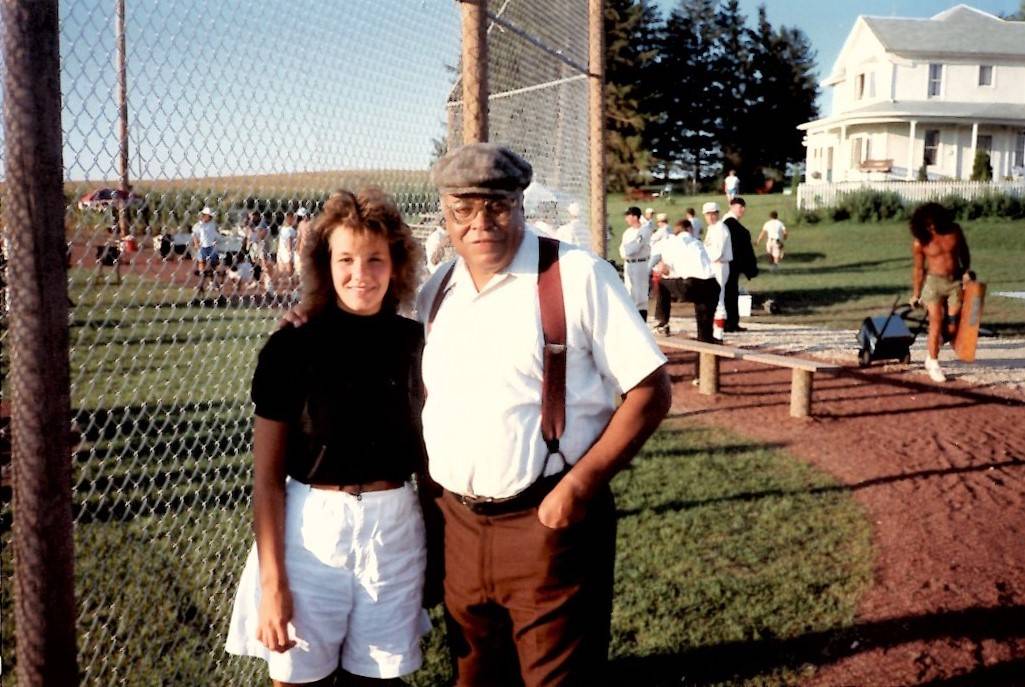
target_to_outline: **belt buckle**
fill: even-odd
[[[459,494],[458,499],[463,506],[467,508],[472,512],[479,513],[483,507],[493,502],[495,500],[491,497],[475,497],[463,494]]]

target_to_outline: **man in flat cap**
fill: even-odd
[[[443,489],[439,502],[445,525],[445,602],[449,620],[449,636],[460,686],[539,685],[600,685],[608,648],[615,541],[615,511],[608,482],[632,458],[669,409],[671,395],[665,360],[612,267],[587,251],[541,238],[524,220],[523,191],[533,177],[530,164],[502,145],[484,143],[461,146],[438,161],[431,174],[440,192],[446,228],[457,257],[440,267],[422,288],[416,307],[428,330],[422,370],[427,393],[423,422],[431,476]],[[539,272],[548,275],[553,263],[563,302],[565,346],[546,349],[542,325],[553,306],[540,303],[539,291],[551,296],[550,286],[539,286]],[[546,353],[565,361],[564,401],[548,393],[556,375]],[[554,433],[545,428],[554,406],[564,411]],[[622,395],[618,405],[609,390]]]

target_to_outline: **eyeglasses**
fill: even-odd
[[[467,199],[461,198],[446,204],[447,208],[457,222],[462,223],[471,222],[480,212],[485,208],[489,215],[497,220],[502,221],[508,220],[517,206],[517,200],[512,198]]]

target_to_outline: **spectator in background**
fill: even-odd
[[[672,299],[694,303],[698,340],[711,343],[713,339],[713,317],[720,291],[711,262],[703,244],[691,235],[690,221],[683,219],[674,224],[673,236],[660,244],[659,262],[654,269],[661,275],[657,288],[655,314],[657,322],[655,332],[666,336],[670,335],[669,319]]]
[[[624,262],[623,269],[623,277],[627,291],[633,300],[640,314],[642,320],[646,322],[649,297],[650,268],[648,264],[650,257],[650,241],[652,230],[651,223],[642,223],[641,219],[642,215],[639,207],[631,206],[625,211],[624,215],[627,227],[622,236],[619,250],[620,256]]]
[[[429,273],[432,274],[445,262],[453,257],[452,245],[444,225],[444,219],[442,219],[438,225],[431,233],[426,240],[425,244],[426,258],[426,262]]]
[[[277,242],[276,261],[276,269],[279,275],[290,283],[294,270],[294,266],[297,256],[296,246],[297,242],[297,230],[295,226],[295,213],[286,211],[283,223],[279,229]]]
[[[654,229],[654,208],[650,207],[646,207],[644,211],[642,224],[647,225],[652,232]]]
[[[753,247],[750,232],[741,222],[746,210],[746,203],[743,198],[736,196],[730,202],[729,210],[723,222],[729,232],[733,257],[730,266],[730,273],[726,281],[724,303],[726,309],[725,332],[740,332],[747,330],[739,325],[739,279],[742,273],[749,281],[758,275],[757,259]]]
[[[718,342],[722,344],[724,337],[726,310],[724,302],[725,286],[730,270],[730,263],[733,258],[732,248],[729,231],[719,220],[720,214],[719,205],[715,202],[706,202],[702,209],[707,226],[705,234],[704,243],[708,256],[711,261],[714,275],[720,287],[717,304],[713,318],[714,326],[713,338]]]
[[[556,238],[561,241],[578,247],[593,253],[592,246],[592,239],[591,234],[586,224],[580,219],[581,207],[579,203],[574,201],[570,203],[567,209],[570,219],[570,221],[560,226],[556,232]]]
[[[310,230],[312,225],[312,219],[308,210],[304,207],[299,207],[295,214],[297,222],[296,231],[296,239],[294,268],[296,276],[301,280],[302,276],[303,264],[302,257],[305,244],[308,239]]]
[[[217,249],[217,241],[220,236],[217,225],[213,220],[214,212],[209,206],[205,206],[199,213],[199,220],[192,227],[192,241],[196,252],[198,269],[200,276],[197,294],[205,293],[207,278],[211,279],[215,288],[219,289],[221,285],[217,271],[219,260]]]
[[[784,252],[784,241],[788,234],[786,227],[778,218],[778,213],[775,211],[770,211],[769,215],[770,219],[764,223],[762,228],[755,242],[761,244],[762,238],[766,238],[766,252],[770,259],[773,269],[777,269],[782,259]]]
[[[730,169],[724,181],[724,188],[728,203],[731,201],[740,194],[740,180],[735,171]]]
[[[704,225],[701,220],[696,217],[696,212],[694,208],[687,208],[685,212],[685,218],[690,221],[691,227],[690,233],[693,237],[702,241]]]
[[[269,229],[260,212],[254,210],[250,216],[246,241],[246,250],[254,267],[259,267],[260,278],[268,295],[274,295],[273,282],[273,268],[269,246],[270,236]]]

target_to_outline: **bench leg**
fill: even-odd
[[[811,401],[812,395],[812,386],[813,372],[795,368],[792,373],[790,416],[799,418],[810,416]]]
[[[719,357],[711,353],[705,353],[703,352],[699,354],[699,392],[704,395],[712,395],[718,393],[719,389]]]

